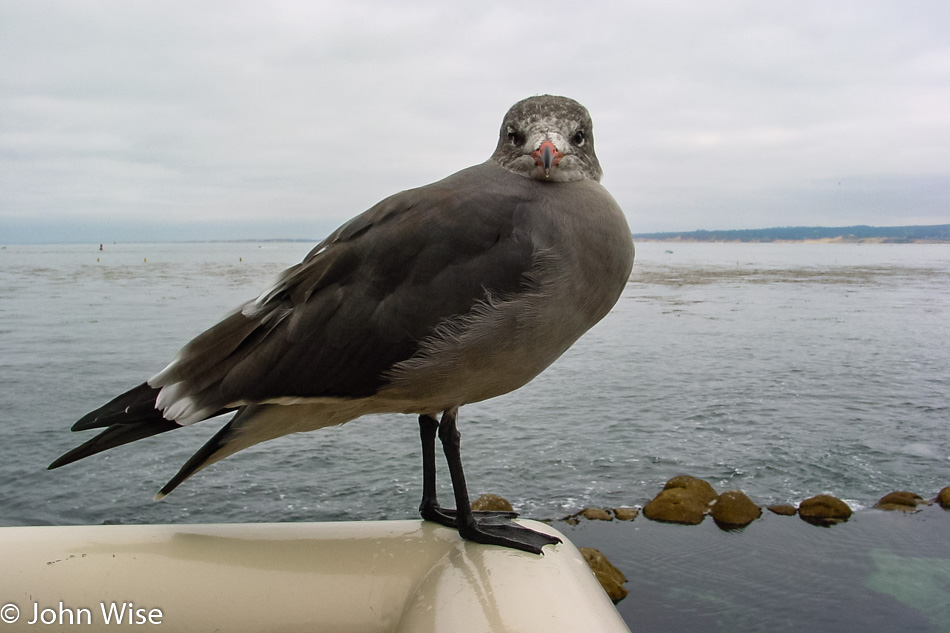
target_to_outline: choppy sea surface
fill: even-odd
[[[530,518],[556,518],[588,506],[643,505],[674,475],[689,474],[709,480],[719,490],[742,489],[758,504],[799,501],[817,493],[832,492],[856,508],[869,507],[886,492],[905,489],[930,497],[950,482],[950,245],[640,243],[633,275],[615,309],[556,363],[527,387],[501,398],[464,407],[461,412],[462,449],[471,493],[501,493]],[[312,433],[281,438],[233,456],[193,477],[160,503],[152,496],[223,422],[214,420],[121,447],[54,471],[45,468],[56,457],[92,435],[67,430],[79,417],[160,370],[186,341],[265,288],[281,270],[301,260],[311,243],[157,243],[135,244],[7,246],[0,249],[0,525],[397,519],[415,517],[421,489],[417,424],[411,415],[377,416]]]

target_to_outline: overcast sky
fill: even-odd
[[[950,223],[950,2],[935,1],[658,2],[400,2],[381,0],[334,2],[172,2],[2,0],[0,4],[0,242],[319,237],[391,193],[433,181],[489,157],[503,116],[513,102],[538,92],[569,95],[586,105],[594,118],[596,145],[608,188],[624,208],[635,233],[669,230],[752,228],[795,225],[890,225]]]

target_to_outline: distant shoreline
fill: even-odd
[[[950,243],[950,223],[941,225],[924,225],[877,227],[864,225],[843,227],[778,227],[759,229],[719,230],[700,230],[681,232],[659,232],[634,235],[634,239],[639,241],[676,242],[767,243],[892,244],[933,244]]]
[[[726,239],[705,239],[676,237],[672,238],[658,238],[634,235],[634,240],[638,242],[671,243],[730,243],[735,244],[739,243],[774,244],[899,244],[950,244],[950,240],[924,239],[915,239],[911,240],[880,238],[848,238],[844,237],[812,239],[758,239],[754,240]]]

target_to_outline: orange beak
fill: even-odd
[[[539,148],[531,153],[537,165],[543,168],[546,176],[552,167],[556,166],[564,154],[557,150],[554,144],[549,140],[545,140],[540,144]]]

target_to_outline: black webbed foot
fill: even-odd
[[[547,545],[552,545],[562,542],[559,538],[524,527],[504,517],[489,517],[480,520],[476,519],[468,524],[459,527],[459,533],[465,539],[480,543],[504,546],[536,554],[542,554],[542,546]]]

